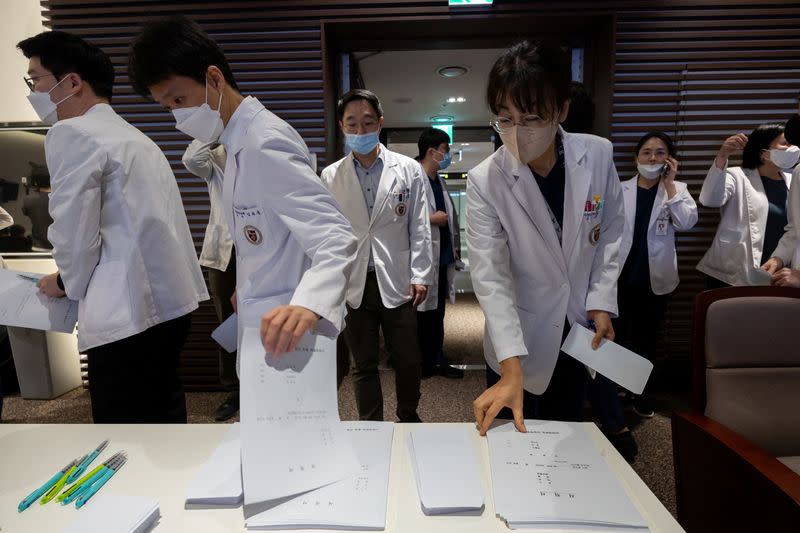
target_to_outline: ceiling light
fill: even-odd
[[[434,115],[430,117],[431,122],[436,123],[448,123],[453,122],[454,118],[452,115]]]
[[[460,143],[462,147],[463,146],[470,146],[470,143]]]
[[[453,65],[440,67],[435,71],[441,76],[447,78],[454,78],[462,76],[468,73],[469,69],[466,66]]]
[[[456,100],[456,102],[461,103],[465,102],[467,100],[463,97],[457,97]]]
[[[447,100],[448,103],[462,103],[466,101],[467,100],[463,97],[459,97],[461,96],[457,97],[449,97]]]

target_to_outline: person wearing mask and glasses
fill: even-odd
[[[434,275],[426,184],[419,163],[408,157],[388,150],[378,139],[384,120],[382,107],[377,96],[368,90],[354,89],[342,96],[337,105],[337,116],[349,154],[323,170],[321,177],[340,205],[358,240],[357,258],[349,279],[345,337],[354,362],[352,375],[360,420],[383,420],[383,398],[378,370],[379,356],[379,332],[383,331],[386,347],[391,356],[396,378],[397,416],[400,422],[420,422],[417,410],[420,395],[421,359],[417,338],[417,307],[425,300]]]
[[[721,208],[721,218],[712,244],[696,268],[706,274],[709,288],[770,284],[772,272],[778,271],[777,258],[770,259],[777,248],[788,222],[787,205],[792,170],[800,157],[800,148],[786,141],[783,124],[761,124],[748,136],[741,133],[732,136],[724,141],[714,162],[708,172],[702,187],[699,199],[704,206]],[[742,165],[732,167],[728,165],[729,156],[742,151]]]
[[[582,421],[588,374],[586,367],[559,350],[569,329],[577,324],[597,330],[590,344],[596,349],[602,340],[615,338],[611,319],[617,315],[616,285],[620,270],[618,255],[625,220],[620,182],[613,161],[613,149],[610,141],[592,135],[567,133],[558,126],[568,115],[572,63],[563,49],[552,43],[522,41],[504,52],[491,69],[487,89],[488,104],[495,117],[492,123],[504,145],[468,173],[466,227],[473,287],[486,319],[484,340],[488,389],[473,402],[476,420],[483,436],[496,417],[513,418],[517,430],[525,431],[523,418]]]

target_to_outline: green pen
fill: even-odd
[[[67,479],[71,473],[75,470],[77,466],[83,459],[83,458],[79,459],[76,459],[72,467],[62,475],[62,476],[44,495],[39,501],[40,505],[44,505],[53,499],[59,492],[66,482]]]
[[[98,473],[105,469],[105,464],[101,464],[80,479],[68,489],[62,493],[57,497],[57,501],[58,501],[65,505],[70,502],[63,501],[83,486],[88,480],[92,478]]]
[[[124,452],[118,452],[81,479],[58,498],[62,505],[66,505],[70,503],[80,496],[112,468],[116,464],[124,457]]]

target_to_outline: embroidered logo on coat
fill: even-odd
[[[600,236],[600,224],[596,224],[590,231],[588,236],[590,244],[594,246],[598,244]]]
[[[259,229],[251,225],[246,225],[243,229],[246,238],[251,244],[255,245],[259,245],[262,243],[263,239],[262,235]]]

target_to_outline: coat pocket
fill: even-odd
[[[106,330],[113,330],[129,324],[132,320],[130,290],[124,262],[120,261],[110,261],[96,265],[93,273],[89,291],[86,298],[81,304],[82,315],[81,326],[86,329],[95,331]]]

